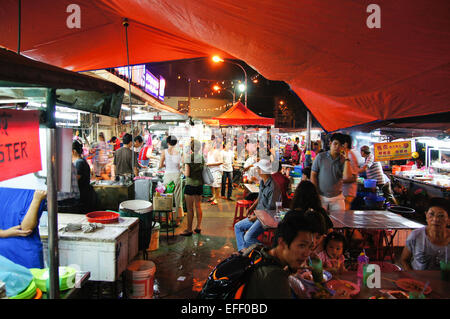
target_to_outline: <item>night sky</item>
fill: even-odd
[[[213,85],[217,84],[230,90],[234,90],[231,86],[231,81],[237,84],[238,79],[244,84],[244,73],[239,66],[228,63],[213,63],[210,58],[198,58],[196,59],[180,60],[147,64],[147,68],[156,76],[161,75],[166,79],[166,83],[165,96],[188,96],[188,84],[187,79],[191,78],[191,97],[200,97],[205,98],[206,93],[210,98],[219,98],[232,100],[232,95],[224,90],[219,94],[212,90]],[[274,117],[274,106],[279,104],[281,99],[284,104],[292,113],[295,117],[295,127],[306,128],[306,107],[298,96],[289,87],[284,81],[271,81],[260,75],[253,69],[244,62],[239,60],[232,60],[243,66],[246,70],[248,78],[248,90],[247,103],[249,108],[254,112],[264,117]],[[313,117],[313,127],[320,127],[316,120]],[[257,75],[258,83],[253,83],[252,80]],[[244,95],[242,95],[241,103],[244,103]],[[236,89],[236,98],[239,94]]]

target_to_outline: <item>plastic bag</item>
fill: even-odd
[[[169,194],[174,192],[175,187],[175,183],[172,181],[166,185],[166,188],[165,193]]]
[[[163,194],[165,190],[165,189],[164,185],[160,182],[159,181],[156,188],[156,192],[161,193],[159,194]]]
[[[33,276],[30,270],[18,264],[16,264],[3,256],[0,255],[0,280],[6,284],[6,293],[8,297],[12,297],[17,295],[24,291],[30,284],[33,279]]]

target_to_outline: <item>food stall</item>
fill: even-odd
[[[417,138],[417,142],[422,142],[425,146],[425,165],[421,167],[414,164],[410,165],[392,166],[392,179],[405,186],[410,194],[417,194],[422,193],[427,196],[432,197],[444,197],[448,198],[450,194],[450,139],[439,139],[431,137],[423,137]]]
[[[64,152],[63,145],[59,145],[55,117],[56,105],[63,106],[83,111],[118,117],[124,93],[123,89],[114,84],[29,59],[14,52],[2,49],[0,53],[0,94],[2,98],[2,104],[16,112],[21,112],[22,116],[35,112],[39,112],[37,119],[37,129],[40,123],[45,128],[46,138],[40,142],[34,142],[34,146],[37,146],[37,151],[29,156],[32,160],[32,168],[24,172],[22,165],[9,170],[14,175],[1,180],[11,181],[17,176],[29,176],[36,178],[33,174],[41,169],[40,162],[41,157],[47,160],[45,166],[47,174],[46,181],[48,218],[47,222],[49,282],[48,297],[57,300],[60,296],[60,287],[58,271],[59,267],[58,220],[56,198],[60,183],[58,174],[59,155]],[[46,153],[39,154],[39,144],[47,144]],[[20,121],[20,115],[15,118],[5,110],[5,114],[13,121]],[[2,121],[2,128],[7,129],[7,121]],[[22,149],[23,159],[28,158],[28,154]],[[22,184],[21,187],[32,187],[28,184]],[[7,167],[1,168],[4,172]]]

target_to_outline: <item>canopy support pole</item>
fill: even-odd
[[[58,235],[57,206],[57,173],[56,156],[57,152],[56,135],[55,110],[56,100],[56,89],[47,89],[47,95],[46,99],[47,109],[47,155],[47,198],[48,220],[48,245],[49,267],[49,299],[59,299],[59,258]]]
[[[20,54],[21,46],[21,0],[18,0],[18,44],[17,53]]]
[[[127,18],[123,18],[123,25],[125,28],[126,43],[127,61],[128,76],[129,94],[129,103],[130,113],[131,127],[132,145],[131,149],[133,154],[132,159],[132,171],[131,175],[133,178],[134,174],[135,159],[134,152],[134,135],[133,114],[132,96],[131,87],[131,78],[132,76],[130,67],[129,56],[128,32],[128,28],[129,24]]]
[[[312,164],[311,153],[311,115],[309,111],[307,111],[307,123],[306,142],[306,147],[305,162],[305,166],[309,166]]]

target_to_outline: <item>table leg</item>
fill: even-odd
[[[394,257],[393,240],[395,237],[398,231],[399,230],[394,230],[394,232],[390,239],[388,238],[387,231],[383,231],[383,241],[384,239],[386,246],[384,250],[383,248],[383,257],[382,261],[384,261],[386,254],[390,249],[391,261],[394,262]]]

